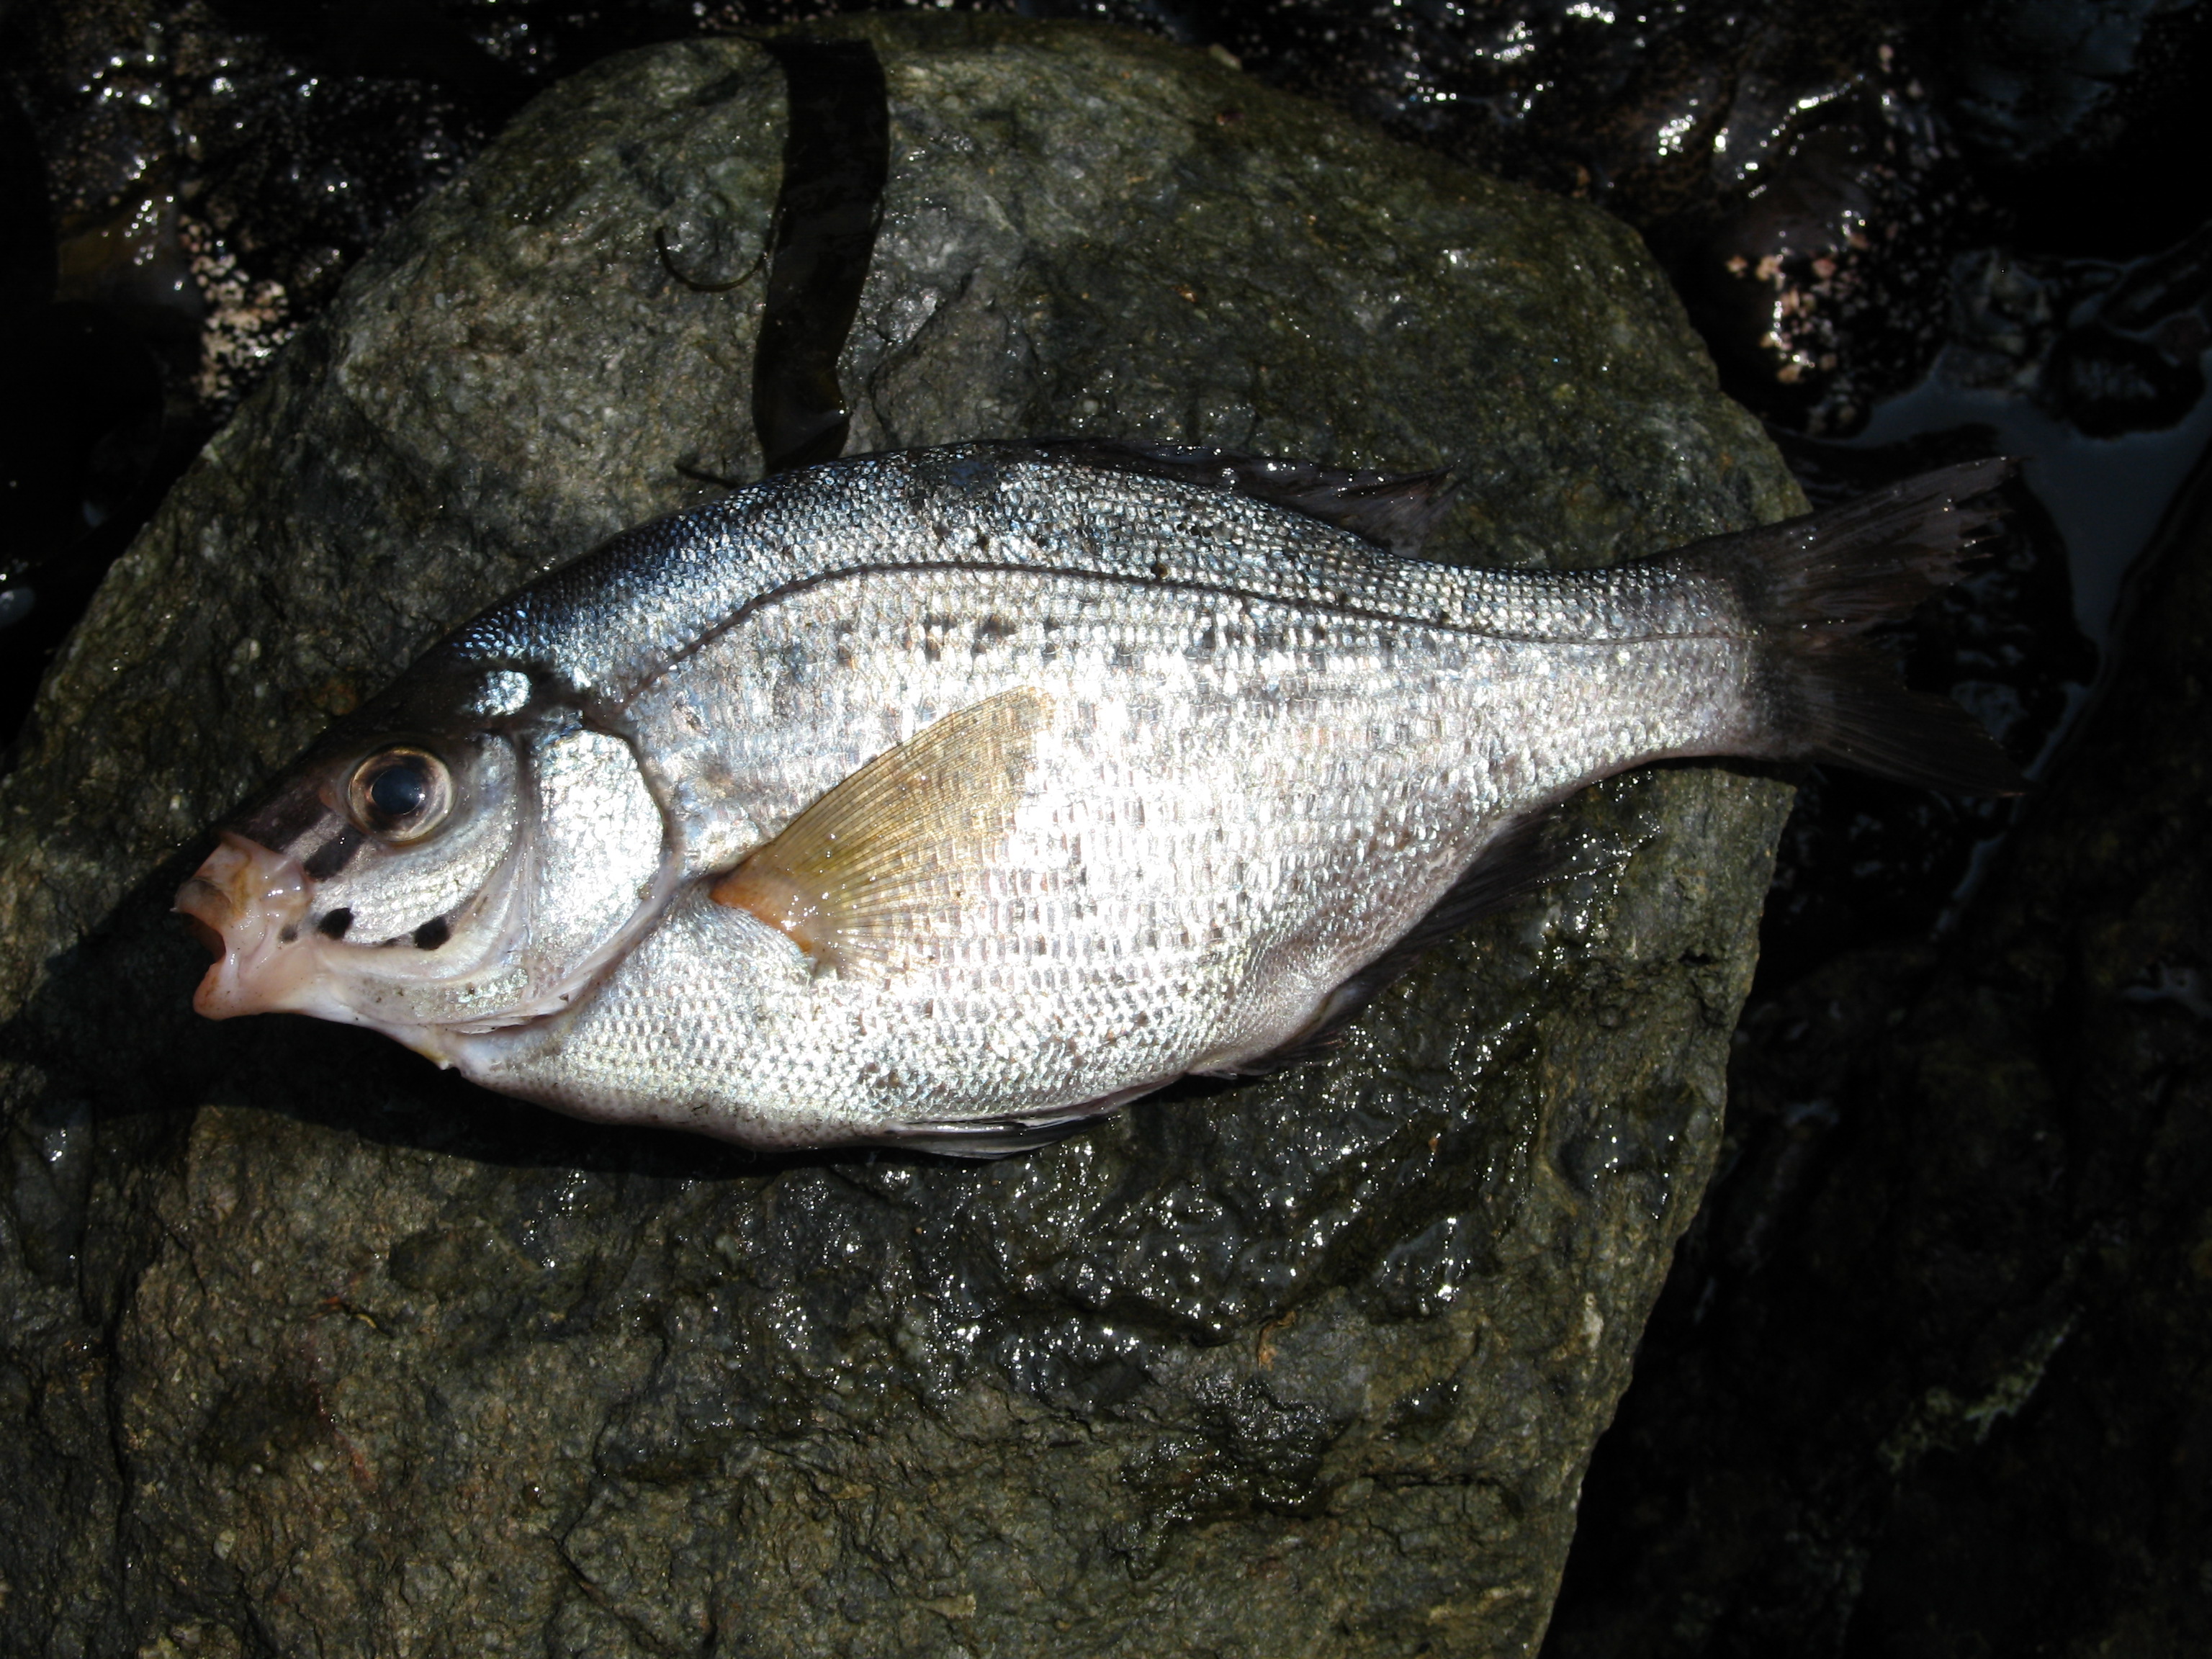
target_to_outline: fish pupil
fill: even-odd
[[[450,776],[444,763],[430,753],[410,747],[395,745],[358,765],[348,784],[348,811],[358,829],[398,843],[416,840],[431,832],[446,816],[453,799]]]
[[[428,792],[428,782],[416,763],[403,760],[382,771],[368,787],[368,799],[379,813],[392,820],[404,819],[420,810]]]

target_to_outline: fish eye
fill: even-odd
[[[359,764],[347,788],[351,815],[363,829],[394,842],[409,842],[427,835],[446,817],[453,801],[452,777],[444,763],[422,749],[402,745],[381,750]]]

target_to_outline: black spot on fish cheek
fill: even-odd
[[[416,928],[411,936],[413,943],[417,949],[430,951],[442,946],[450,939],[450,930],[445,917],[438,916],[431,919]]]
[[[317,931],[333,940],[343,939],[352,923],[353,916],[350,908],[338,907],[325,914],[316,923]]]

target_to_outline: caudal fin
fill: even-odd
[[[1692,544],[1674,556],[1734,587],[1761,644],[1761,672],[1753,696],[1763,751],[1777,757],[1838,763],[1912,784],[1958,793],[2019,793],[2027,781],[1973,717],[1949,699],[1911,692],[1859,635],[1879,623],[1899,620],[1930,593],[1954,582],[2004,510],[1990,493],[2014,473],[2015,463],[2002,458],[1962,464],[1907,479],[1826,512]]]

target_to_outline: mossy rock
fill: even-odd
[[[1334,1058],[1250,1086],[1174,1091],[1069,1143],[988,1167],[839,1156],[763,1164],[710,1142],[580,1125],[472,1090],[366,1034],[281,1017],[212,1027],[188,1013],[197,953],[162,910],[210,822],[447,627],[536,572],[760,468],[746,413],[761,283],[704,291],[744,271],[766,236],[780,173],[784,82],[757,45],[679,44],[613,59],[551,91],[356,270],[118,563],[46,689],[25,764],[0,787],[0,1084],[9,1123],[0,1329],[0,1645],[25,1651],[927,1655],[1525,1653],[1539,1640],[1571,1528],[1577,1481],[1707,1170],[1785,787],[1728,769],[1662,768],[1592,791],[1579,817],[1618,857],[1439,951],[1370,1010]],[[1755,422],[1729,402],[1638,239],[1599,213],[1462,172],[1188,52],[1099,27],[908,15],[830,27],[876,43],[890,85],[892,168],[883,231],[842,368],[858,449],[1054,432],[1210,442],[1357,465],[1459,468],[1465,495],[1431,552],[1468,561],[1601,562],[1786,514],[1802,503]]]

